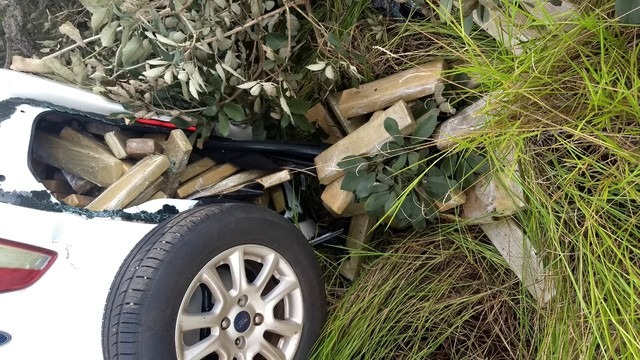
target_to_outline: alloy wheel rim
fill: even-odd
[[[270,248],[260,245],[251,244],[237,246],[219,254],[206,264],[195,277],[185,293],[178,312],[175,333],[176,352],[178,360],[191,360],[215,358],[222,360],[292,359],[300,342],[303,324],[303,297],[298,279],[293,269],[286,259]]]

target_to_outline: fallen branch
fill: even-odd
[[[54,53],[46,56],[41,59],[45,60],[57,57],[80,46],[80,44],[79,43],[75,43]],[[100,38],[100,34],[98,34],[86,39],[83,39],[85,45],[86,44],[92,42]],[[116,29],[116,33],[120,31],[124,28],[121,26]]]
[[[305,3],[307,0],[299,0],[291,4],[287,4],[267,14],[262,15],[250,21],[223,34],[224,37],[228,37],[244,30],[266,19],[281,13],[286,10],[291,6],[301,5]],[[161,60],[160,56],[139,64],[124,68],[117,72],[113,74],[110,78],[112,80],[125,71],[137,68],[145,65],[147,61]],[[214,37],[200,42],[200,44],[207,44],[217,40],[218,38]]]

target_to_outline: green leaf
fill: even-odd
[[[88,10],[92,13],[97,11],[104,7],[109,5],[110,1],[100,0],[79,0],[80,3]]]
[[[421,204],[413,192],[406,197],[401,206],[401,212],[406,216],[408,220],[412,221],[412,220],[422,216],[422,209],[420,205]]]
[[[268,59],[264,61],[263,65],[262,65],[264,70],[271,70],[275,68],[276,66],[276,62],[270,59]]]
[[[385,184],[389,186],[393,186],[394,184],[393,178],[384,174],[380,173],[378,173],[377,177],[377,181],[378,181]]]
[[[104,7],[106,8],[101,8],[93,13],[91,17],[91,27],[95,34],[102,26],[108,23],[111,18],[112,14],[110,7]]]
[[[168,52],[161,47],[155,42],[151,42],[151,46],[153,50],[154,53],[159,55],[160,56],[162,60],[173,62],[174,58],[173,55]]]
[[[213,106],[216,105],[217,102],[215,98],[211,96],[205,96],[201,99],[209,106]],[[217,108],[216,111],[217,113]]]
[[[217,125],[217,129],[219,134],[225,137],[229,135],[230,131],[230,122],[228,117],[223,113],[219,113]]]
[[[212,130],[212,126],[210,122],[207,122],[198,128],[197,132],[199,133],[199,137],[196,143],[196,146],[201,149],[202,149],[205,141],[210,137]]]
[[[232,120],[239,122],[246,120],[246,116],[242,107],[239,105],[235,103],[228,103],[224,105],[223,110],[226,115]]]
[[[368,60],[365,56],[357,52],[353,51],[351,54],[354,60],[361,64],[366,64]]]
[[[267,133],[265,129],[264,122],[265,121],[261,119],[254,122],[251,127],[252,131],[253,138],[256,140],[263,140],[267,138]]]
[[[125,64],[130,64],[134,62],[140,58],[144,54],[144,50],[142,46],[142,42],[140,38],[134,35],[129,40],[126,45],[122,50],[122,62]]]
[[[351,192],[355,192],[359,185],[362,177],[353,172],[349,172],[351,173],[346,173],[342,182],[341,187],[342,190]]]
[[[168,34],[167,30],[157,11],[152,7],[147,8],[150,16],[153,21],[151,22],[158,27],[157,28],[153,28],[153,31],[159,31],[161,34],[166,35]],[[142,22],[143,25],[146,25],[145,22]]]
[[[393,208],[395,204],[397,199],[397,195],[395,191],[391,191],[389,194],[387,201],[385,203],[384,208],[384,212],[386,213],[390,212]]]
[[[424,216],[420,216],[411,220],[411,224],[414,229],[419,230],[423,230],[425,229],[427,224],[426,219]]]
[[[420,160],[420,154],[417,152],[409,152],[408,155],[407,159],[408,163],[409,166],[414,167]]]
[[[451,183],[449,179],[443,176],[435,176],[431,177],[428,177],[424,179],[425,190],[429,196],[436,200],[442,200],[449,192],[451,188]]]
[[[430,168],[427,174],[427,177],[446,177],[446,175],[438,168],[434,166]]]
[[[288,114],[284,114],[281,118],[280,123],[280,127],[283,129],[287,127],[291,122],[291,118]]]
[[[362,170],[366,171],[368,162],[365,158],[353,155],[349,155],[344,158],[337,164],[339,168],[348,172],[353,172],[362,171]]]
[[[306,101],[295,99],[291,99],[287,101],[287,103],[292,114],[297,114],[304,115],[309,109],[311,105],[310,101]]]
[[[215,105],[210,105],[212,106],[208,106],[203,112],[204,115],[211,116],[211,117],[215,116],[218,112],[218,107]]]
[[[173,60],[172,62],[175,64],[178,64],[184,61],[185,55],[184,57],[184,52],[180,50],[176,50],[174,53]]]
[[[388,184],[377,182],[376,182],[371,185],[370,185],[369,189],[370,193],[375,193],[389,190],[390,186]]]
[[[383,155],[382,153],[383,159],[386,159],[390,157],[397,156],[401,153],[405,151],[403,147],[398,142],[394,141],[390,141],[386,143],[382,146]]]
[[[438,124],[437,120],[438,112],[431,110],[417,120],[417,125],[412,135],[412,143],[414,143],[428,139],[433,133],[437,124]]]
[[[364,176],[362,176],[357,188],[355,194],[358,199],[363,199],[365,198],[371,194],[370,187],[370,186],[374,184],[376,176],[376,174],[375,173],[371,173]]]
[[[300,81],[304,78],[304,74],[302,73],[293,73],[291,74],[287,74],[286,76],[287,80],[291,80]]]
[[[389,193],[385,192],[378,192],[380,193],[375,193],[370,196],[366,201],[364,205],[365,209],[369,212],[373,213],[382,210],[389,197]]]
[[[474,173],[468,175],[461,181],[460,182],[461,190],[463,190],[467,189],[472,186],[475,183],[476,177]]]
[[[407,153],[403,153],[398,157],[391,167],[391,169],[393,172],[397,172],[401,170],[405,166],[407,159]]]
[[[288,36],[282,33],[270,33],[265,36],[265,41],[267,46],[272,49],[275,50],[279,49],[285,46],[288,42]]]
[[[121,112],[116,112],[110,113],[107,117],[110,119],[118,119],[129,118],[133,118],[133,114],[129,112],[125,111]]]
[[[329,43],[337,49],[341,50],[343,47],[341,42],[334,34],[330,33],[329,32],[327,39]]]
[[[179,128],[184,129],[185,129],[193,125],[191,122],[179,117],[175,117],[171,119],[170,122]]]
[[[615,5],[616,15],[622,23],[631,24],[640,24],[640,0],[617,0]]]
[[[60,25],[58,29],[60,33],[68,36],[73,40],[79,45],[85,47],[86,47],[86,45],[79,31],[71,22],[68,21]]]
[[[293,122],[296,127],[305,132],[310,133],[314,132],[315,128],[311,124],[306,118],[305,116],[298,114],[294,113],[292,117]]]
[[[114,21],[104,27],[100,33],[100,39],[103,47],[110,47],[114,44],[116,31],[119,24],[119,21]]]
[[[455,172],[455,178],[460,181],[467,175],[472,173],[472,169],[471,167],[465,159],[461,159],[461,160],[458,165]]]
[[[473,173],[473,169],[467,161],[461,161],[456,170],[455,175],[455,179],[462,184],[462,188],[465,189],[469,187],[473,184],[475,180],[475,176]]]
[[[468,15],[470,16],[465,17],[463,21],[462,26],[464,32],[467,36],[470,35],[474,24],[473,16],[472,15]]]
[[[396,136],[402,136],[398,124],[396,120],[390,117],[387,117],[384,121],[383,125],[386,132],[390,135],[395,137]]]
[[[454,173],[457,167],[458,163],[458,155],[456,154],[451,154],[444,158],[442,164],[440,168],[445,175],[448,176],[452,176]]]
[[[395,227],[399,229],[403,229],[410,225],[410,221],[408,219],[403,213],[399,212],[398,212],[392,222],[394,226]]]
[[[446,15],[451,13],[453,4],[453,0],[440,0],[440,8],[441,16],[446,16]]]
[[[470,168],[476,173],[485,173],[489,171],[489,166],[486,160],[483,156],[480,155],[475,153],[471,153],[465,158]]]

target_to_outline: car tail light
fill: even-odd
[[[0,238],[0,292],[5,292],[23,289],[28,287],[35,283],[51,266],[57,257],[57,253],[51,250],[7,240]]]
[[[172,129],[177,129],[178,127],[174,124],[170,122],[161,120],[154,119],[138,118],[137,117],[136,122],[141,124],[148,125],[157,126]],[[194,126],[192,126],[185,129],[185,130],[194,132],[198,129]]]

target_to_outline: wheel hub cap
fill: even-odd
[[[177,360],[199,360],[205,358],[210,354],[215,354],[220,359],[250,360],[257,357],[265,359],[293,360],[302,336],[304,305],[300,284],[294,270],[283,257],[266,246],[250,244],[236,246],[220,253],[208,262],[193,279],[184,296],[176,321],[175,343]]]
[[[234,321],[234,326],[235,330],[239,333],[242,333],[246,331],[250,326],[251,322],[251,318],[250,314],[246,311],[241,311],[243,312],[238,313],[235,318]]]

